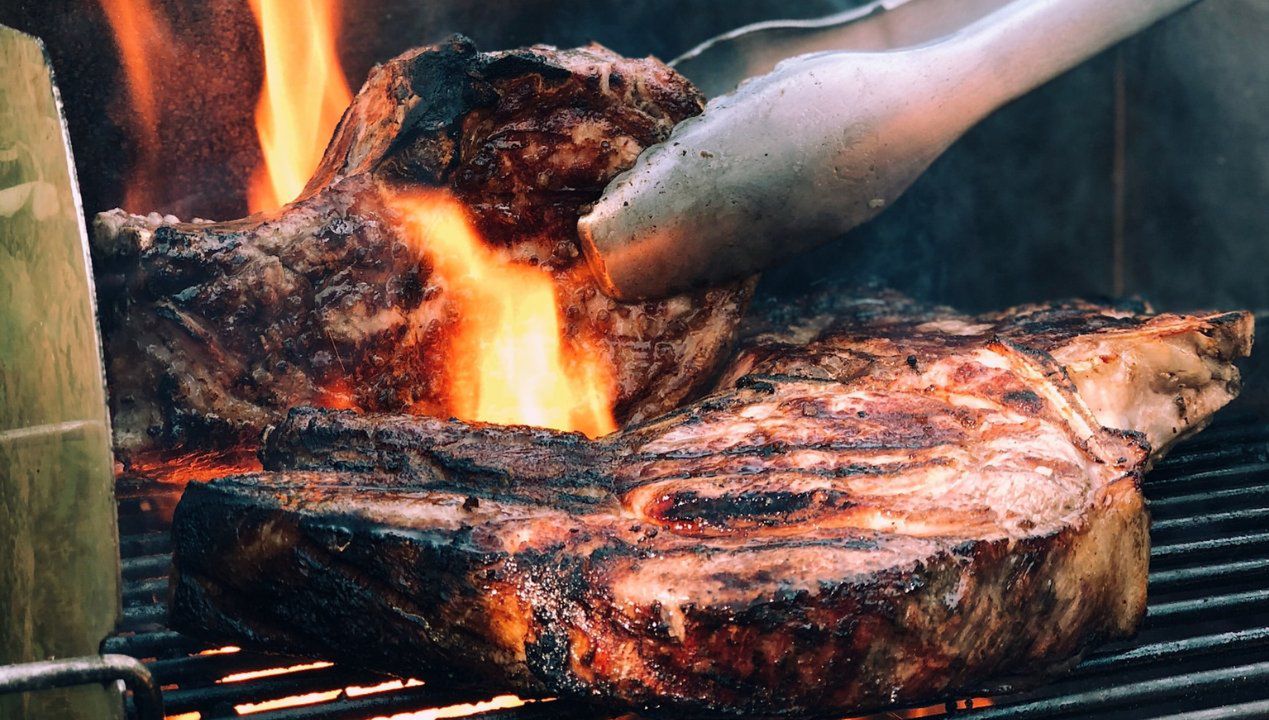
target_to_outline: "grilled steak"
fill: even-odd
[[[576,221],[581,206],[598,198],[608,180],[631,164],[643,147],[663,139],[676,122],[701,110],[702,97],[686,80],[655,59],[629,60],[596,45],[567,51],[544,47],[479,54],[467,39],[456,38],[443,45],[411,51],[375,69],[346,113],[315,175],[299,200],[274,214],[221,223],[179,223],[173,218],[143,218],[116,211],[97,217],[94,242],[117,449],[124,454],[191,443],[197,449],[255,442],[262,429],[296,404],[450,414],[444,340],[454,335],[455,309],[426,260],[411,250],[384,195],[424,186],[445,187],[464,204],[479,231],[508,258],[548,269],[554,275],[567,343],[583,338],[599,344],[616,372],[618,420],[644,420],[676,405],[710,379],[726,351],[752,285],[744,284],[648,303],[616,303],[599,292],[577,250]]]
[[[1133,633],[1145,609],[1149,523],[1139,486],[1152,450],[1201,425],[1238,390],[1233,360],[1249,353],[1252,319],[1245,313],[1151,315],[1079,303],[1030,307],[970,318],[890,296],[837,305],[830,314],[794,321],[795,331],[751,337],[718,392],[657,419],[594,442],[575,434],[413,417],[297,409],[269,436],[262,457],[269,471],[190,485],[176,511],[173,620],[179,628],[211,638],[316,655],[379,669],[529,693],[560,693],[661,713],[807,715],[922,702],[981,687],[1001,675],[1040,675],[1069,663],[1090,643]],[[1111,430],[1103,425],[1126,420],[1140,425]]]

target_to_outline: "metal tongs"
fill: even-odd
[[[717,90],[773,63],[772,52],[838,47],[839,51],[805,54],[780,62],[773,70],[710,102],[703,114],[680,123],[665,142],[646,149],[632,169],[614,179],[591,211],[578,222],[586,258],[608,294],[624,299],[658,297],[744,277],[796,252],[835,238],[883,211],[955,140],[993,110],[1196,0],[886,0],[819,22],[757,26],[720,37],[675,62],[691,78],[710,77],[705,88]],[[842,53],[840,47],[864,48]]]

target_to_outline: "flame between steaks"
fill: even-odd
[[[393,196],[388,204],[400,214],[403,233],[411,247],[431,265],[441,290],[449,295],[457,325],[446,345],[450,411],[458,419],[507,424],[522,424],[581,432],[593,438],[617,430],[614,418],[615,380],[607,359],[597,344],[582,338],[565,341],[554,283],[547,271],[510,260],[480,238],[459,203],[442,191],[416,191]]]

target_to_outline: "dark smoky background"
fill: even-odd
[[[960,141],[886,214],[848,236],[767,272],[764,293],[796,293],[821,277],[852,281],[871,277],[916,296],[973,310],[1056,297],[1142,295],[1164,309],[1196,306],[1269,308],[1269,95],[1269,1],[1214,0],[1199,4],[997,112]],[[339,48],[350,84],[356,89],[372,65],[405,49],[461,31],[487,50],[541,42],[565,46],[596,40],[625,54],[671,58],[718,32],[763,19],[818,16],[860,4],[857,0],[751,0],[676,2],[669,0],[378,0],[345,2]],[[181,110],[159,130],[181,150],[162,157],[164,182],[154,207],[128,208],[224,219],[244,215],[247,178],[260,159],[252,119],[260,78],[259,40],[245,0],[151,0],[176,34],[167,61],[157,68],[160,98]],[[0,21],[41,36],[49,47],[66,107],[88,214],[121,204],[127,172],[138,152],[127,130],[130,110],[112,34],[96,0],[3,0]]]

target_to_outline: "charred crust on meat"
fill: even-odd
[[[480,77],[487,79],[502,77],[514,78],[532,74],[536,74],[548,80],[564,80],[571,77],[571,72],[550,59],[550,55],[537,52],[532,48],[508,51],[484,60],[473,71]]]
[[[807,492],[799,493],[784,491],[765,492],[759,491],[745,491],[738,493],[712,497],[693,492],[682,492],[665,496],[653,507],[646,510],[666,524],[699,528],[736,529],[755,525],[770,526],[783,524],[795,520],[804,511],[812,507],[839,510],[847,509],[856,505],[842,492]]]
[[[410,140],[418,132],[432,132],[451,127],[459,118],[470,110],[473,102],[481,100],[472,90],[472,70],[477,58],[476,47],[471,40],[461,35],[453,35],[446,41],[422,53],[411,62],[408,77],[410,91],[419,98],[419,102],[407,111],[395,147]]]
[[[1044,410],[1045,404],[1043,400],[1032,390],[1015,390],[1004,393],[1001,398],[1003,403],[1022,411],[1031,414],[1037,414]]]

